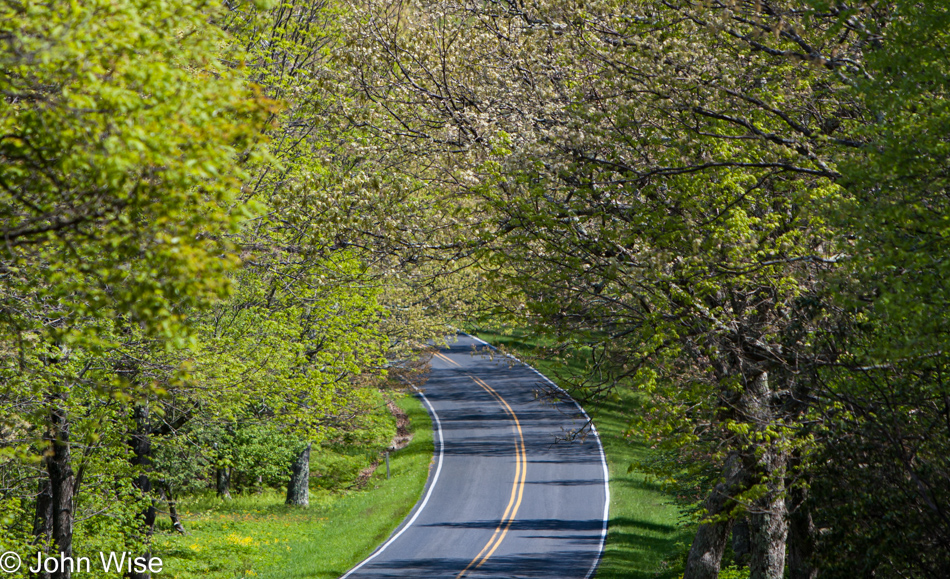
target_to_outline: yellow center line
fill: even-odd
[[[520,451],[520,459],[522,464],[518,486],[518,497],[507,523],[504,529],[492,548],[476,566],[476,568],[480,567],[494,552],[502,542],[511,526],[522,501],[526,477],[526,450],[520,423],[515,413],[501,395],[496,392],[486,383],[479,379],[475,379],[480,385],[494,393],[507,409],[515,423],[520,440],[516,442],[516,450]],[[516,469],[516,477],[519,476]]]
[[[516,471],[512,489],[511,496],[498,526],[488,542],[461,573],[457,577],[457,579],[466,573],[470,567],[478,561],[486,551],[491,547],[499,533],[500,533],[517,498],[517,488],[522,466],[521,461],[521,455],[517,448],[517,440],[516,443]],[[484,389],[497,400],[502,403],[496,392],[479,381],[479,379],[469,375],[478,385]],[[503,407],[503,408],[510,416],[511,412]],[[478,565],[482,564],[479,561]]]
[[[513,420],[515,429],[518,435],[516,441],[516,471],[510,499],[502,517],[501,521],[488,542],[466,567],[455,579],[461,578],[474,565],[477,569],[490,557],[502,542],[511,526],[522,501],[526,475],[526,453],[521,426],[516,414],[502,396],[484,381],[471,375],[469,377],[496,399]]]
[[[434,355],[440,359],[445,361],[456,366],[460,366],[461,365],[440,352],[435,352]]]

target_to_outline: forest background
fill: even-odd
[[[473,322],[521,329],[547,339],[549,360],[587,355],[587,371],[574,378],[572,392],[583,401],[629,393],[629,435],[655,447],[644,468],[674,489],[696,532],[682,563],[686,578],[715,577],[730,557],[752,577],[946,577],[950,566],[950,388],[946,382],[948,325],[950,8],[935,0],[874,2],[677,0],[495,2],[363,0],[225,2],[120,0],[59,3],[6,0],[1,3],[0,222],[0,417],[0,547],[21,551],[148,550],[156,501],[207,488],[287,486],[289,502],[306,502],[310,458],[342,438],[387,439],[392,427],[378,410],[396,375],[411,376],[419,345]]]

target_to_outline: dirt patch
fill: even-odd
[[[396,435],[392,440],[390,444],[390,450],[398,450],[406,447],[412,439],[413,435],[409,429],[410,422],[407,413],[399,407],[394,402],[390,401],[386,403],[390,412],[396,419],[396,424],[397,430]]]

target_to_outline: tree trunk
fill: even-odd
[[[168,500],[169,515],[174,529],[182,535],[186,535],[188,534],[182,523],[176,507],[177,501],[170,496]]]
[[[789,568],[790,579],[817,579],[818,571],[812,564],[816,529],[810,511],[805,503],[807,498],[807,489],[797,485],[790,492],[790,499],[791,513],[789,519],[788,553],[787,560]]]
[[[231,471],[231,467],[221,467],[216,470],[216,488],[218,497],[225,500],[231,500],[231,496],[229,491],[230,487]]]
[[[783,489],[778,489],[757,503],[758,511],[750,515],[750,536],[751,542],[750,565],[750,579],[783,579],[784,573],[787,532],[787,512]]]
[[[52,519],[53,515],[52,494],[50,481],[47,475],[39,482],[37,495],[33,530],[34,544],[46,547],[52,535]]]
[[[310,470],[309,463],[311,447],[311,443],[308,443],[300,453],[293,463],[290,481],[288,486],[286,502],[287,505],[304,506],[309,506],[309,476]]]
[[[39,490],[36,501],[36,505],[33,529],[33,545],[44,553],[48,553],[50,540],[52,536],[53,512],[52,492],[51,487],[50,480],[47,476],[42,479],[39,484]],[[50,579],[50,574],[41,569],[39,572],[32,575],[35,579]]]
[[[767,489],[766,495],[755,501],[750,510],[749,520],[750,532],[750,579],[783,579],[787,533],[787,512],[784,483],[789,454],[782,446],[782,440],[753,444],[747,455],[747,459],[754,462],[755,479],[751,480],[751,484],[764,484]],[[775,419],[772,407],[768,372],[761,372],[747,387],[743,394],[743,409],[747,417],[760,432],[766,430]]]
[[[683,579],[717,579],[733,520],[729,513],[733,506],[732,496],[743,477],[741,462],[737,455],[731,455],[727,460],[724,472],[724,479],[717,484],[704,503],[706,517],[716,519],[700,524],[688,555]]]
[[[57,397],[52,400],[53,406],[50,415],[50,427],[47,437],[51,452],[46,459],[47,470],[49,475],[50,485],[52,520],[52,536],[56,551],[65,558],[71,558],[73,554],[72,545],[73,534],[75,478],[71,464],[69,436],[69,422],[66,409],[56,403],[63,397]],[[69,579],[71,575],[70,565],[63,565],[61,569],[51,574],[51,579]]]
[[[159,482],[159,488],[162,498],[165,500],[169,510],[169,517],[174,529],[182,535],[186,535],[188,534],[183,525],[177,510],[177,502],[173,494],[171,487],[165,480]]]
[[[148,504],[139,516],[142,522],[147,546],[154,531],[156,512],[154,502],[149,495],[152,489],[152,484],[148,474],[151,468],[152,461],[151,452],[151,441],[149,433],[149,415],[148,406],[138,405],[133,410],[133,416],[136,426],[130,441],[130,445],[133,452],[131,462],[140,473],[133,479],[133,486],[141,492],[148,500]],[[137,572],[133,570],[126,575],[131,579],[147,579],[151,575],[147,572]],[[151,556],[148,549],[141,555],[147,559]]]
[[[750,540],[750,530],[747,516],[736,521],[732,529],[732,543],[734,556],[734,560],[737,566],[742,567],[748,566],[751,549]]]

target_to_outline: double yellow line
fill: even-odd
[[[516,471],[510,499],[502,517],[501,521],[488,542],[462,572],[457,575],[456,579],[462,578],[471,568],[477,569],[492,555],[501,543],[510,528],[522,501],[526,476],[526,453],[522,430],[517,416],[503,397],[484,381],[471,375],[469,377],[496,399],[512,419],[518,436],[515,441],[516,445]]]
[[[456,366],[460,367],[460,364],[456,362],[440,352],[435,352],[434,355],[436,357],[443,361],[445,361]]]
[[[522,429],[517,416],[505,399],[496,391],[484,381],[472,375],[467,375],[478,385],[498,401],[506,412],[512,419],[517,436],[515,441],[516,447],[516,471],[510,498],[501,520],[490,539],[482,549],[455,579],[459,579],[471,570],[479,568],[485,561],[489,559],[502,542],[510,528],[522,502],[526,477],[526,452]],[[434,356],[458,367],[462,366],[439,351]]]

